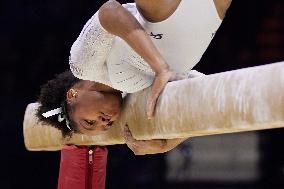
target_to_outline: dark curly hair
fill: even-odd
[[[70,118],[70,112],[72,112],[72,108],[68,104],[66,100],[66,94],[69,89],[75,84],[80,81],[80,80],[73,75],[71,71],[66,71],[62,73],[57,75],[56,75],[54,79],[50,80],[45,84],[41,88],[40,94],[38,100],[40,105],[37,111],[37,116],[41,123],[50,125],[60,130],[63,137],[71,137],[73,132],[76,131],[76,127],[74,123]],[[46,118],[41,115],[46,112],[60,107],[62,107],[63,113],[69,121],[69,125],[72,130],[68,129],[65,121],[59,122],[58,120],[58,116],[53,116]]]

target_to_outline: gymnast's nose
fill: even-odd
[[[102,124],[106,125],[110,123],[111,118],[102,116],[100,116],[100,120]]]

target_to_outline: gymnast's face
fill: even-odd
[[[75,91],[76,96],[73,89],[72,89],[67,92],[67,96],[68,101],[71,106],[71,115],[70,113],[71,118],[76,125],[76,130],[80,133],[88,135],[96,135],[101,133],[111,128],[112,124],[118,117],[121,109],[122,99],[121,93],[117,92],[107,92],[92,90],[82,90],[80,89]],[[68,94],[71,90],[71,96]]]

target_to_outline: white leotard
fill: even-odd
[[[100,82],[122,91],[130,93],[136,92],[150,86],[154,78],[154,73],[146,62],[135,52],[120,38],[107,33],[100,25],[97,12],[86,24],[80,35],[71,48],[70,63],[70,67],[74,75],[80,79],[89,80]],[[134,3],[122,5],[134,15],[145,30],[150,36],[153,42],[172,69],[180,74],[187,75],[192,68],[198,63],[211,41],[214,35],[222,22],[219,17],[214,4],[213,0],[182,0],[176,11],[168,18],[162,22],[154,23],[149,22],[138,12]]]

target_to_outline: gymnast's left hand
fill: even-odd
[[[170,81],[174,81],[184,79],[184,77],[180,76],[173,71],[168,68],[167,68],[156,74],[150,93],[147,100],[147,115],[148,119],[151,119],[154,115],[155,107],[159,96],[168,82]]]

